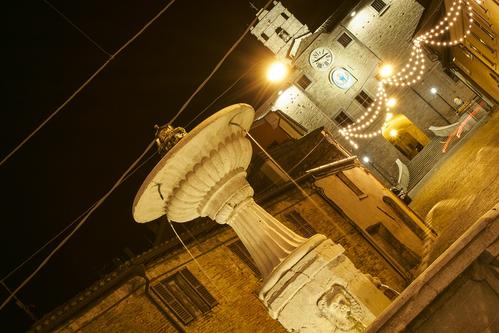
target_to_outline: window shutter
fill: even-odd
[[[200,283],[188,269],[184,268],[179,272],[197,293],[206,303],[209,307],[210,309],[214,307],[214,306],[218,304],[214,297],[210,294],[206,288]]]
[[[374,0],[371,4],[372,7],[380,14],[387,5],[384,1],[380,0]]]
[[[153,289],[157,295],[161,298],[172,312],[181,320],[183,324],[187,324],[196,318],[184,307],[184,306],[168,289],[163,283],[161,283],[153,287]]]
[[[346,48],[350,43],[351,43],[352,39],[347,33],[343,33],[337,40],[342,46]]]

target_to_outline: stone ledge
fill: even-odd
[[[471,227],[416,279],[364,332],[399,332],[403,330],[448,286],[483,253],[492,247],[490,252],[494,252],[499,233],[499,203],[484,215]]]

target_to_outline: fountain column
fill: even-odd
[[[134,219],[138,222],[148,222],[166,214],[171,221],[186,222],[201,216],[208,216],[218,223],[230,225],[248,250],[265,279],[259,296],[269,310],[270,315],[281,322],[286,329],[295,332],[330,332],[337,328],[345,332],[361,332],[389,302],[385,296],[357,269],[343,253],[344,249],[322,235],[315,235],[308,239],[301,237],[283,225],[253,200],[253,190],[246,180],[246,170],[251,159],[252,151],[250,142],[245,136],[253,121],[254,111],[248,104],[237,104],[220,111],[200,124],[169,150],[145,180],[136,197],[133,206]]]

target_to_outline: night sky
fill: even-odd
[[[68,105],[4,165],[0,167],[0,178],[3,190],[2,205],[1,277],[5,275],[87,209],[106,192],[153,139],[153,125],[167,123],[247,27],[256,14],[247,0],[194,1],[178,0],[147,30],[113,61]],[[4,106],[2,111],[0,157],[9,152],[83,83],[99,67],[120,47],[168,2],[153,0],[70,1],[52,0],[51,4],[70,19],[103,48],[105,53],[89,41],[42,0],[34,1],[14,1],[3,11],[6,30],[2,84]],[[123,249],[127,247],[135,254],[142,252],[154,241],[149,230],[132,220],[131,205],[135,194],[143,180],[159,158],[155,156],[113,193],[113,194],[49,263],[17,296],[40,317],[90,284],[113,267],[113,259],[124,256]],[[175,122],[175,126],[185,126],[208,104],[252,66],[256,66],[231,91],[186,129],[190,128],[222,107],[239,102],[249,103],[256,107],[275,89],[263,80],[265,68],[274,56],[249,33],[206,87]],[[292,0],[283,2],[297,17],[314,30],[342,1],[304,1]],[[12,301],[0,314],[1,327],[9,327],[11,331],[24,331],[33,323]],[[12,290],[29,274],[49,251],[44,251],[29,264],[5,281]],[[258,8],[267,1],[253,1]],[[2,289],[2,299],[7,295]]]

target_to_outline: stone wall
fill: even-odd
[[[198,265],[185,250],[177,251],[151,265],[146,274],[152,286],[181,268],[187,267],[216,300],[218,304],[208,312],[187,325],[181,324],[151,289],[147,296],[145,289],[145,279],[140,277],[133,278],[95,304],[90,305],[88,310],[59,328],[56,332],[139,332],[174,332],[178,331],[167,318],[171,317],[184,332],[228,332],[232,331],[247,332],[285,332],[279,323],[268,316],[264,307],[256,296],[260,284],[259,280],[245,264],[226,247],[238,238],[231,229],[226,230],[190,247],[190,250],[203,270]]]
[[[157,257],[145,265],[145,275],[129,279],[97,300],[87,304],[85,308],[66,322],[60,322],[55,332],[127,332],[131,331],[150,332],[174,332],[178,330],[188,332],[285,332],[281,325],[270,317],[257,295],[263,281],[227,246],[238,240],[234,232],[229,228],[219,228],[203,239],[195,239],[189,246],[190,251],[196,259],[195,262],[184,249],[176,250],[161,257]],[[362,230],[362,221],[355,221],[356,217],[348,217],[345,206],[353,203],[343,202],[333,203],[334,198],[323,195],[314,184],[313,180],[300,183],[301,189],[294,187],[284,191],[280,191],[265,202],[264,207],[286,225],[298,233],[303,234],[303,228],[297,224],[296,219],[290,218],[290,213],[297,214],[317,232],[323,234],[345,248],[345,254],[359,270],[378,278],[381,283],[399,291],[404,289],[408,282],[408,278],[394,267],[366,235]],[[206,313],[199,316],[187,325],[183,325],[153,291],[155,285],[183,268],[187,268],[219,303]],[[45,332],[45,321],[50,322],[54,314],[49,314],[33,327],[33,332]],[[367,216],[374,215],[373,208],[364,204],[361,208]],[[324,174],[319,179],[327,179],[336,176]],[[366,172],[358,170],[368,177],[372,177]],[[355,175],[349,175],[357,182]],[[176,224],[176,229],[183,228]],[[88,292],[96,292],[93,288]]]
[[[355,149],[338,132],[340,126],[334,119],[341,110],[354,121],[366,111],[355,99],[361,89],[374,99],[378,82],[376,76],[381,64],[390,63],[397,69],[407,61],[410,55],[411,42],[424,8],[415,0],[384,1],[387,5],[379,14],[371,5],[372,1],[364,1],[355,8],[356,16],[348,16],[331,31],[313,34],[304,40],[299,55],[293,62],[294,72],[288,87],[276,100],[271,108],[281,110],[307,129],[312,130],[322,126],[331,130],[336,140],[356,155],[369,157],[378,167],[383,176],[387,178],[388,183],[395,184],[398,176],[398,170],[394,160],[399,159],[406,164],[410,161],[382,136],[369,139],[357,139],[359,148]],[[452,107],[454,98],[458,97],[465,102],[469,101],[476,95],[461,82],[455,82],[446,74],[437,59],[426,57],[426,68],[421,80],[412,87],[396,87],[387,89],[388,95],[396,98],[398,102],[394,112],[403,114],[430,138],[434,135],[427,129],[431,126],[443,126],[457,121],[458,117]],[[334,58],[332,65],[323,71],[312,68],[309,59],[309,54],[319,47],[326,47],[332,51]],[[329,81],[330,72],[337,68],[345,68],[353,77],[355,82],[349,89],[341,89]],[[346,47],[339,43],[338,39],[344,32],[353,39]],[[302,88],[297,82],[303,74],[311,80],[309,86]],[[371,126],[373,132],[382,126],[383,116]],[[430,87],[437,87],[439,95],[430,93]]]

